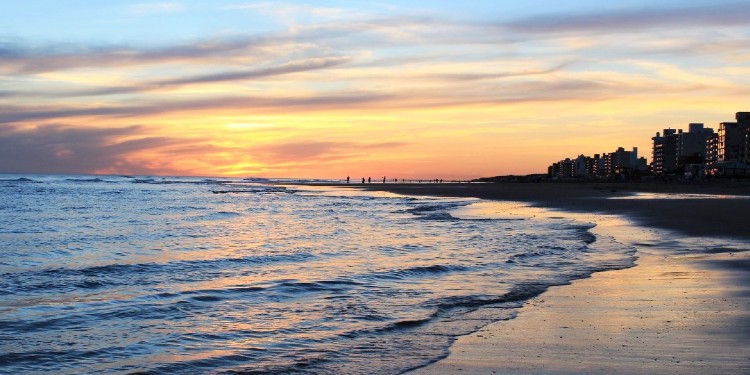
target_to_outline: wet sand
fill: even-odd
[[[663,199],[657,200],[635,199],[601,199],[616,197],[626,197],[636,193],[675,194],[708,194],[722,196],[750,196],[750,180],[744,181],[694,184],[662,183],[510,183],[488,184],[381,184],[347,185],[404,194],[465,197],[471,197],[528,202],[538,206],[554,208],[577,212],[595,212],[624,215],[649,228],[661,228],[691,235],[724,237],[750,240],[750,199]]]
[[[572,285],[555,287],[527,303],[516,319],[494,323],[473,334],[460,337],[453,345],[447,358],[418,370],[413,374],[743,374],[750,374],[750,360],[748,332],[748,284],[736,284],[743,272],[711,267],[691,259],[681,259],[640,251],[638,265],[630,269],[597,273],[592,278],[575,281]]]
[[[629,196],[633,193],[651,193],[750,195],[749,184],[727,182],[720,184],[688,185],[653,184],[485,184],[375,185],[366,188],[408,194],[473,197],[522,201],[545,207],[579,213],[600,224],[593,230],[599,235],[610,235],[623,243],[637,247],[638,265],[629,269],[596,273],[591,278],[574,281],[571,285],[555,287],[528,302],[515,319],[493,323],[477,332],[457,339],[446,358],[413,372],[419,374],[703,374],[707,373],[750,374],[750,230],[750,199],[731,198],[697,199],[602,199]]]

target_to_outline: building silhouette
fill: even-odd
[[[680,129],[664,129],[662,136],[658,131],[653,139],[652,172],[656,175],[665,175],[692,171],[697,173],[706,169],[707,160],[714,160],[712,144],[714,137],[714,132],[712,128],[705,128],[703,123],[690,123],[687,133]]]
[[[724,122],[720,123],[717,139],[716,152],[716,162],[709,169],[711,174],[730,176],[750,176],[750,112],[737,112],[735,116],[736,122]]]
[[[733,175],[750,173],[750,169],[747,165],[750,161],[750,112],[736,112],[736,122],[723,122],[719,124],[718,133],[714,133],[713,128],[705,128],[702,123],[691,123],[687,132],[680,129],[664,129],[662,133],[657,132],[653,138],[652,171],[654,175],[684,175],[688,177],[709,174],[729,174]]]
[[[736,161],[744,163],[750,163],[750,112],[738,112],[736,115],[736,122],[724,122],[720,123],[718,139],[718,161]]]
[[[664,129],[651,138],[653,142],[651,170],[652,174],[658,176],[674,175],[689,178],[710,175],[739,176],[750,176],[750,112],[736,112],[736,122],[720,122],[718,133],[714,132],[713,128],[706,128],[703,123],[689,123],[687,132],[680,129]],[[590,157],[580,154],[574,158],[566,158],[554,163],[548,167],[548,177],[555,179],[606,178],[615,177],[622,180],[636,178],[649,171],[646,159],[638,156],[638,150],[635,146],[631,151],[627,151],[622,147],[618,147],[614,152],[599,154]]]
[[[630,151],[626,151],[622,146],[612,153],[595,154],[593,158],[582,154],[573,159],[567,158],[553,164],[548,167],[548,177],[560,179],[580,178],[632,177],[637,174],[643,173],[647,171],[647,164],[645,158],[639,158],[637,147],[635,147]]]

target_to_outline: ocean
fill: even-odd
[[[192,374],[201,373],[397,374],[435,361],[447,355],[452,340],[497,320],[513,319],[523,303],[551,286],[590,276],[593,272],[633,266],[635,249],[592,231],[593,223],[516,202],[490,202],[477,199],[406,196],[355,189],[294,184],[283,181],[175,177],[0,175],[0,373],[111,374],[146,373]]]

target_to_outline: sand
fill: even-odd
[[[473,334],[460,337],[454,344],[448,357],[430,366],[417,370],[415,374],[739,374],[750,374],[750,348],[748,338],[748,306],[747,288],[733,286],[726,282],[734,273],[693,264],[692,260],[676,259],[641,252],[638,266],[625,270],[596,273],[592,278],[577,281],[568,286],[556,287],[527,303],[516,319],[494,323]]]
[[[574,281],[571,285],[554,287],[526,304],[515,319],[493,323],[475,333],[457,338],[446,358],[413,372],[417,374],[701,374],[750,374],[750,250],[750,199],[728,197],[724,195],[750,195],[746,181],[695,185],[659,184],[478,184],[372,185],[367,188],[407,194],[477,197],[531,202],[536,205],[578,213],[599,224],[594,230],[597,234],[614,236],[618,241],[637,247],[637,265],[629,269],[596,273],[591,278]],[[625,199],[602,199],[630,196],[635,193],[719,194],[724,196],[709,199]]]
[[[695,184],[659,183],[511,183],[489,184],[384,184],[349,185],[404,194],[467,197],[471,197],[529,202],[535,205],[579,212],[595,212],[625,215],[636,220],[639,224],[651,228],[662,228],[689,235],[712,236],[750,240],[750,199],[672,199],[656,200],[634,199],[605,199],[601,198],[626,197],[635,193],[676,194],[709,194],[722,197],[741,196],[750,196],[750,180],[736,182],[723,182]]]

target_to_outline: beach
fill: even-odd
[[[750,217],[750,199],[731,199],[737,196],[750,196],[750,181],[726,182],[688,184],[684,183],[500,183],[402,184],[380,184],[350,185],[402,194],[464,197],[473,197],[485,199],[527,202],[539,206],[577,212],[594,212],[627,215],[646,227],[661,228],[691,235],[746,239],[750,238],[747,222]],[[634,194],[710,195],[713,199],[602,199],[630,197]]]
[[[187,177],[159,178],[77,175],[11,175],[0,179],[0,201],[9,202],[0,218],[0,236],[7,251],[0,266],[0,335],[0,373],[108,374],[129,373],[399,374],[414,370],[423,373],[709,373],[748,374],[748,237],[743,228],[750,199],[735,197],[746,189],[736,184],[700,186],[702,195],[659,185],[591,184],[370,184],[368,188],[401,192],[363,191],[361,184],[327,186]]]
[[[750,230],[750,192],[747,182],[694,184],[640,183],[595,183],[415,184],[367,185],[367,188],[412,195],[456,196],[518,201],[584,216],[597,224],[595,234],[612,236],[622,243],[636,248],[636,267],[597,273],[568,285],[553,287],[524,306],[516,318],[493,323],[472,334],[459,337],[453,344],[447,357],[426,367],[415,370],[414,374],[558,374],[591,373],[652,374],[701,374],[708,373],[741,374],[750,372],[750,353],[746,350],[750,337]]]
[[[607,238],[596,239],[589,221],[563,217],[555,212],[518,203],[462,198],[405,195],[328,186],[288,185],[288,180],[255,182],[229,178],[62,175],[23,175],[0,177],[0,202],[7,202],[0,217],[0,239],[7,250],[0,265],[0,336],[0,371],[4,373],[104,374],[127,373],[399,374],[444,358],[455,339],[517,314],[524,304],[550,287],[565,284],[595,272],[633,266],[634,251]],[[482,209],[505,207],[515,212],[513,217],[486,216]]]

